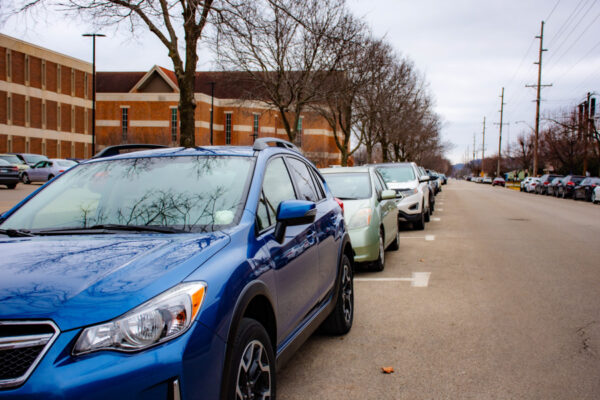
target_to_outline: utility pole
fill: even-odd
[[[474,163],[476,156],[476,133],[474,133],[473,136],[473,157],[472,159]]]
[[[502,133],[503,123],[503,106],[505,105],[504,100],[504,87],[502,87],[501,100],[500,118],[499,129],[498,155],[497,167],[496,176],[500,176],[501,154]]]
[[[534,151],[533,172],[533,176],[537,176],[538,164],[538,150],[539,128],[540,112],[541,90],[542,87],[547,87],[552,86],[552,84],[546,85],[542,85],[542,56],[543,52],[548,50],[543,48],[543,43],[544,21],[541,21],[541,31],[540,36],[536,36],[536,38],[540,39],[538,62],[533,63],[538,65],[538,80],[537,85],[526,85],[526,87],[531,87],[537,89],[536,105],[536,119],[535,130]]]
[[[481,176],[485,176],[484,169],[484,163],[485,143],[485,119],[486,119],[484,115],[483,119],[483,123],[482,142],[482,150],[481,169]]]

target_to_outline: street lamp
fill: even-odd
[[[92,118],[93,122],[92,127],[92,156],[95,155],[95,133],[96,121],[95,114],[96,92],[96,78],[95,55],[95,47],[96,37],[105,37],[106,35],[98,33],[86,33],[81,36],[88,37],[92,37],[93,47],[93,61],[92,92]]]

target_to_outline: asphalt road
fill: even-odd
[[[476,183],[451,181],[438,196],[434,216],[440,220],[430,222],[424,232],[403,231],[399,252],[389,252],[385,270],[380,273],[357,272],[355,286],[355,320],[351,332],[345,337],[312,336],[278,376],[279,399],[600,399],[600,206],[530,194]],[[366,280],[370,278],[411,278],[415,272],[430,272],[428,286],[414,286],[415,280]],[[380,367],[394,367],[394,374],[383,374]]]

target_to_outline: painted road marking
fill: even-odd
[[[435,240],[435,236],[433,235],[426,235],[425,238],[426,241],[433,241]]]
[[[444,211],[444,209],[442,208],[438,208],[437,211]]]
[[[441,218],[437,217],[435,218],[431,218],[432,221],[441,221]]]
[[[431,272],[413,272],[411,278],[401,278],[397,277],[381,278],[354,278],[354,282],[396,282],[400,281],[407,282],[411,282],[411,287],[427,287],[430,278]]]

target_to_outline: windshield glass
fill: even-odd
[[[324,174],[326,181],[334,196],[342,200],[365,199],[371,197],[371,186],[369,174],[365,172],[366,173],[332,173]]]
[[[416,180],[413,169],[410,165],[399,165],[392,167],[378,167],[377,169],[383,178],[386,183],[399,183],[406,182]]]
[[[0,159],[2,159],[10,163],[11,164],[18,165],[16,164],[21,164],[23,163],[17,156],[13,155],[0,155]]]
[[[83,228],[108,224],[170,227],[192,232],[222,229],[238,222],[245,202],[246,192],[255,159],[246,157],[187,156],[183,157],[156,157],[115,160],[82,164],[74,167],[46,187],[0,225],[1,229],[33,229]]]
[[[27,164],[34,164],[40,161],[49,159],[46,156],[33,154],[23,154],[22,156]]]

